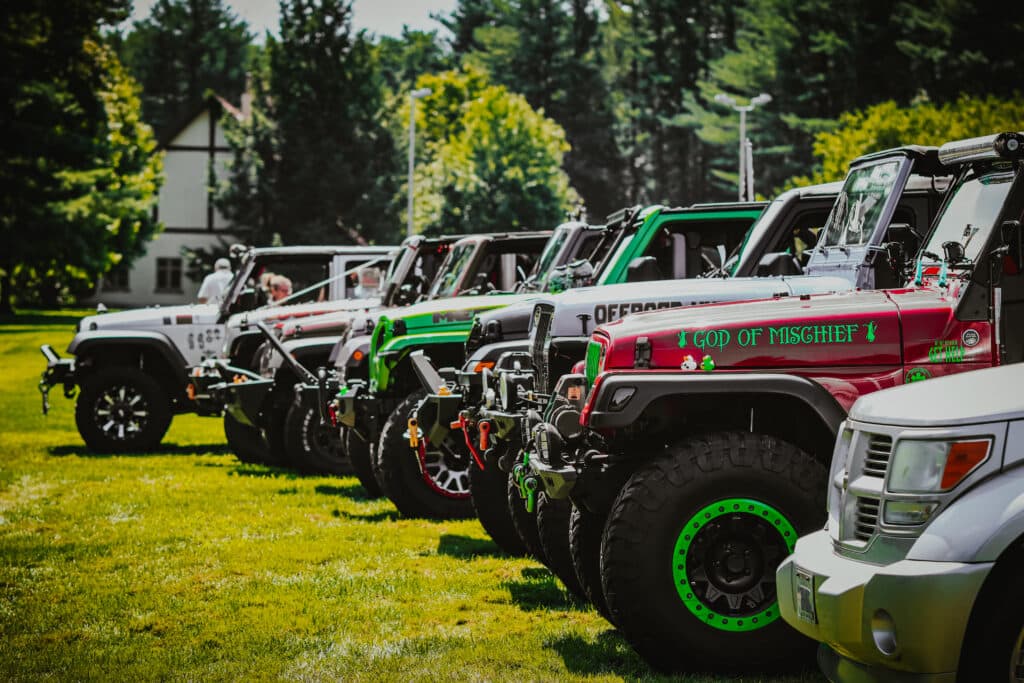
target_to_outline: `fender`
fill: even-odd
[[[845,411],[826,389],[813,381],[797,376],[778,373],[758,373],[699,375],[676,373],[617,373],[611,372],[599,379],[598,392],[591,402],[589,426],[596,429],[626,427],[636,421],[654,400],[664,397],[678,395],[719,395],[724,396],[742,394],[769,395],[782,395],[794,398],[806,404],[835,435],[846,416]],[[633,395],[617,408],[611,408],[611,400],[618,389],[633,389]]]
[[[186,360],[175,346],[164,334],[156,332],[103,330],[80,332],[73,339],[68,348],[68,352],[80,358],[109,349],[125,350],[135,348],[156,352],[166,363],[173,374],[176,385],[176,394],[184,394],[184,388],[188,380]]]
[[[337,337],[312,337],[305,339],[297,339],[282,343],[283,347],[304,367],[311,372],[316,370],[316,367],[308,367],[307,362],[317,357],[321,357],[326,360],[333,348],[337,342]],[[287,365],[283,356],[280,352],[276,352],[271,355],[268,367],[276,373],[283,367]]]

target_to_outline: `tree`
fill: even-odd
[[[228,133],[233,152],[230,180],[220,194],[220,208],[238,229],[248,230],[253,243],[266,244],[279,232],[285,243],[327,243],[394,240],[399,231],[396,212],[392,205],[397,188],[398,159],[391,136],[382,122],[383,88],[374,47],[364,33],[352,30],[352,3],[340,0],[282,0],[279,39],[268,37],[265,67],[258,65],[253,76],[255,98],[251,120],[240,124],[228,121]]]
[[[811,175],[792,177],[786,185],[796,186],[840,180],[845,177],[850,161],[863,154],[908,144],[939,145],[949,141],[1020,129],[1020,124],[1024,119],[1024,98],[1018,93],[1007,100],[993,96],[979,97],[964,95],[954,102],[938,105],[928,102],[919,102],[906,108],[891,100],[860,110],[842,114],[833,130],[820,133],[815,137],[813,151],[819,163]]]
[[[437,73],[450,69],[452,65],[452,60],[434,31],[416,31],[403,27],[402,36],[398,38],[383,36],[377,40],[377,57],[385,86],[394,93],[400,94],[412,89],[416,79],[422,74]]]
[[[0,138],[0,265],[0,308],[10,311],[13,281],[17,278],[20,292],[39,292],[41,303],[56,304],[59,290],[72,285],[86,287],[116,264],[127,265],[140,254],[158,227],[151,214],[160,180],[161,163],[150,128],[142,122],[137,87],[110,50],[100,42],[101,26],[116,24],[128,14],[126,4],[83,0],[57,5],[40,0],[22,2],[10,9],[0,32],[0,45],[5,65],[0,87],[3,92],[0,119],[5,135]]]
[[[473,25],[472,49],[465,55],[464,62],[487,70],[492,81],[524,96],[532,107],[555,121],[564,129],[570,148],[565,157],[566,172],[592,215],[602,218],[624,202],[620,192],[621,163],[613,132],[614,122],[608,88],[602,76],[598,6],[591,0],[510,0],[481,8],[478,3],[464,0],[454,14],[449,25],[457,35],[464,33]]]
[[[482,72],[469,69],[420,78],[416,85],[434,90],[417,110],[418,125],[423,132],[424,157],[415,174],[416,223],[425,233],[451,234],[552,227],[563,220],[577,198],[561,165],[567,146],[561,127],[532,109],[524,97],[509,92],[506,88],[488,84]]]
[[[247,55],[252,38],[246,23],[237,17],[222,0],[157,0],[148,18],[138,22],[122,42],[121,51],[124,61],[143,87],[143,105],[145,118],[162,137],[178,122],[192,113],[206,98],[207,91],[213,91],[231,101],[237,101],[246,86]]]

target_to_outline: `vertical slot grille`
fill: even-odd
[[[856,520],[854,534],[855,538],[861,541],[869,541],[877,528],[880,503],[879,500],[870,498],[858,498]]]
[[[868,436],[868,443],[862,471],[864,476],[884,478],[887,470],[892,449],[892,436],[873,434]]]

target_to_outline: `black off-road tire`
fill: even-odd
[[[1024,584],[1020,580],[1020,568],[1024,562],[1024,547],[1015,547],[1005,552],[999,559],[989,575],[977,597],[969,620],[960,658],[957,679],[958,683],[973,683],[977,681],[1015,681],[1012,671],[1019,677],[1021,652],[1024,648],[1024,612],[1019,608],[1024,602]]]
[[[569,546],[569,534],[570,518],[573,506],[569,499],[556,499],[548,497],[544,492],[539,492],[537,498],[537,525],[540,542],[544,553],[547,566],[564,585],[573,597],[585,603],[588,599],[577,577]]]
[[[513,523],[514,528],[529,556],[546,565],[546,558],[540,540],[539,531],[537,527],[536,507],[532,513],[526,510],[526,502],[522,497],[518,488],[513,478],[509,475],[506,486],[506,505]]]
[[[603,534],[606,517],[582,509],[573,505],[570,515],[569,526],[569,547],[575,573],[583,594],[601,615],[614,624],[605,597],[601,581],[600,564],[601,539]]]
[[[156,449],[169,428],[172,416],[170,399],[157,380],[135,367],[117,366],[100,369],[80,381],[80,391],[75,408],[76,425],[86,445],[95,452],[106,453],[144,452]]]
[[[425,397],[425,391],[418,390],[399,403],[388,417],[381,432],[376,461],[378,481],[384,494],[393,502],[403,516],[416,518],[449,519],[467,518],[475,516],[469,492],[468,455],[461,454],[447,443],[442,446],[447,455],[439,460],[446,465],[450,462],[453,466],[437,477],[443,481],[437,481],[421,471],[417,453],[409,444],[407,420]],[[464,495],[457,496],[440,493],[444,485],[458,486],[459,490],[464,489],[461,483],[453,484],[450,476],[460,476],[465,471]]]
[[[369,498],[381,498],[383,494],[374,474],[373,457],[371,446],[352,431],[353,430],[345,428],[342,435],[343,449],[349,460],[353,471]]]
[[[635,471],[612,504],[602,541],[601,570],[604,592],[615,624],[637,651],[654,666],[667,671],[766,672],[812,666],[814,644],[780,619],[775,590],[775,569],[791,551],[797,536],[822,528],[828,477],[825,467],[794,445],[770,436],[738,432],[723,432],[688,438],[667,448],[663,455]]]
[[[474,464],[471,468],[470,475],[471,496],[475,512],[486,532],[505,554],[518,557],[527,555],[527,549],[514,525],[506,496],[510,476],[494,465],[488,466],[484,471]]]
[[[321,424],[321,417],[316,407],[300,402],[293,402],[289,407],[284,426],[284,444],[288,465],[304,473],[348,476],[354,473],[349,459],[342,453],[340,448],[333,445]]]
[[[268,446],[261,433],[257,428],[241,423],[229,412],[225,412],[223,419],[223,425],[225,436],[229,446],[239,461],[252,464],[265,464],[268,456]]]

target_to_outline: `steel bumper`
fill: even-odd
[[[993,564],[985,563],[936,562],[905,560],[882,566],[859,561],[836,554],[828,531],[816,532],[799,540],[794,553],[781,564],[776,574],[780,613],[791,626],[824,645],[818,661],[831,681],[954,681],[961,648],[974,600]],[[813,594],[813,608],[816,623],[798,615],[799,584],[804,586],[805,614],[808,586]],[[887,619],[895,638],[876,646],[878,619]]]
[[[235,375],[232,382],[222,382],[209,387],[211,400],[224,406],[225,410],[241,423],[258,428],[265,398],[273,386],[274,382],[273,378],[264,378],[251,372]]]

